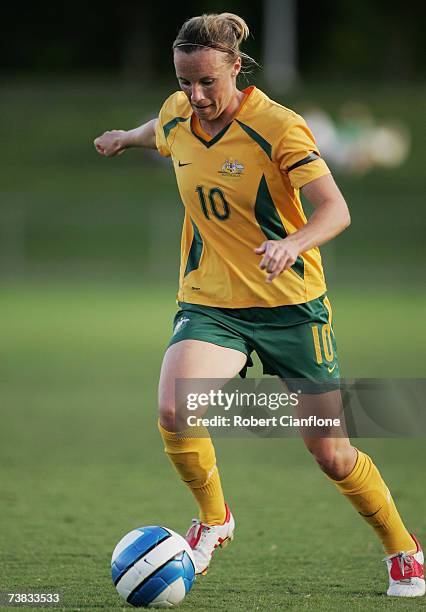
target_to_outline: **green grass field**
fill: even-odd
[[[88,79],[4,82],[0,101],[3,175],[0,190],[0,354],[0,564],[0,590],[62,590],[66,610],[123,609],[110,577],[110,556],[117,541],[133,527],[160,523],[184,533],[197,510],[187,490],[179,483],[164,453],[156,426],[156,389],[162,355],[170,334],[175,288],[166,284],[176,277],[181,207],[170,166],[136,150],[112,161],[100,158],[93,149],[93,138],[107,129],[131,127],[155,115],[174,83],[161,88],[93,76]],[[298,439],[219,439],[216,444],[226,496],[237,518],[237,536],[230,549],[218,552],[207,577],[198,580],[180,609],[213,610],[405,610],[425,607],[422,601],[392,601],[384,595],[387,576],[380,546],[371,531],[321,473]],[[401,88],[327,82],[304,84],[281,102],[298,110],[313,101],[337,117],[342,104],[351,100],[367,102],[377,120],[401,119],[413,135],[410,159],[399,169],[373,171],[364,177],[336,176],[351,207],[352,228],[325,250],[343,376],[350,377],[425,377],[425,294],[423,289],[425,236],[422,105],[424,84]],[[426,464],[423,438],[355,441],[376,459],[410,528],[426,542],[425,495],[422,485]]]
[[[2,286],[1,376],[2,382],[0,456],[1,473],[0,590],[58,590],[64,592],[64,607],[69,610],[122,609],[122,605],[110,579],[110,555],[117,541],[131,528],[148,524],[164,524],[183,533],[196,509],[188,492],[177,480],[163,452],[156,426],[156,387],[162,354],[169,335],[172,315],[175,309],[173,289],[135,283],[57,285],[51,282]],[[237,518],[236,540],[227,550],[218,552],[207,576],[199,579],[180,609],[209,610],[409,610],[425,607],[424,601],[393,601],[384,595],[387,578],[381,547],[370,529],[326,480],[297,439],[223,439],[216,442],[226,496]],[[343,290],[332,293],[341,360],[345,376],[423,377],[426,373],[423,359],[425,294],[386,291],[351,292]],[[423,438],[356,441],[375,458],[410,529],[426,541],[424,474],[426,467]]]

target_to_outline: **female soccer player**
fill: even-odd
[[[162,365],[159,389],[159,427],[166,451],[178,474],[191,490],[199,506],[200,520],[194,520],[186,536],[194,552],[197,573],[206,573],[214,550],[233,539],[235,521],[224,499],[212,441],[181,430],[176,416],[175,379],[232,378],[251,364],[250,353],[256,350],[266,373],[284,378],[335,381],[339,376],[331,313],[318,247],[343,231],[350,223],[348,208],[301,116],[275,102],[254,86],[239,91],[235,79],[250,58],[239,50],[249,32],[244,20],[233,14],[225,13],[191,18],[182,27],[173,45],[175,69],[180,88],[164,102],[158,117],[131,131],[110,130],[95,140],[97,152],[110,158],[132,147],[149,147],[172,159],[181,197],[185,206],[178,310],[172,337]],[[371,458],[351,445],[347,437],[305,438],[306,446],[330,480],[374,529],[384,546],[390,581],[388,595],[409,597],[424,595],[423,554],[417,539],[406,530],[388,489]],[[302,405],[316,406],[317,412],[340,405],[340,391],[336,390],[301,396]],[[300,189],[315,209],[307,222],[299,197]]]

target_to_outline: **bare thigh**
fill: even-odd
[[[160,423],[167,431],[180,431],[185,428],[181,420],[177,418],[177,406],[175,385],[176,379],[232,379],[245,365],[247,358],[245,354],[237,350],[216,345],[208,342],[196,340],[183,340],[167,348],[161,368],[159,387],[159,405]]]

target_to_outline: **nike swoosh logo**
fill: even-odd
[[[380,511],[382,507],[381,506],[378,510],[370,514],[364,514],[360,512],[359,513],[361,516],[366,517],[371,517],[375,515]]]
[[[329,373],[332,373],[336,367],[336,364],[333,364],[335,365],[331,368],[327,367],[329,368],[327,368]]]
[[[178,166],[181,167],[186,166],[192,164],[192,162],[185,163],[181,163],[179,159]]]

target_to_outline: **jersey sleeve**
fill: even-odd
[[[274,156],[278,161],[281,171],[287,175],[293,188],[299,189],[311,181],[322,176],[331,173],[321,155],[312,134],[303,118],[298,115],[294,115],[289,126],[285,131],[283,138],[278,142]]]
[[[156,137],[156,143],[157,149],[160,154],[165,157],[169,157],[171,154],[167,141],[164,129],[164,125],[168,122],[165,117],[167,113],[166,107],[168,100],[166,100],[161,109],[159,115],[156,125],[155,135]]]

